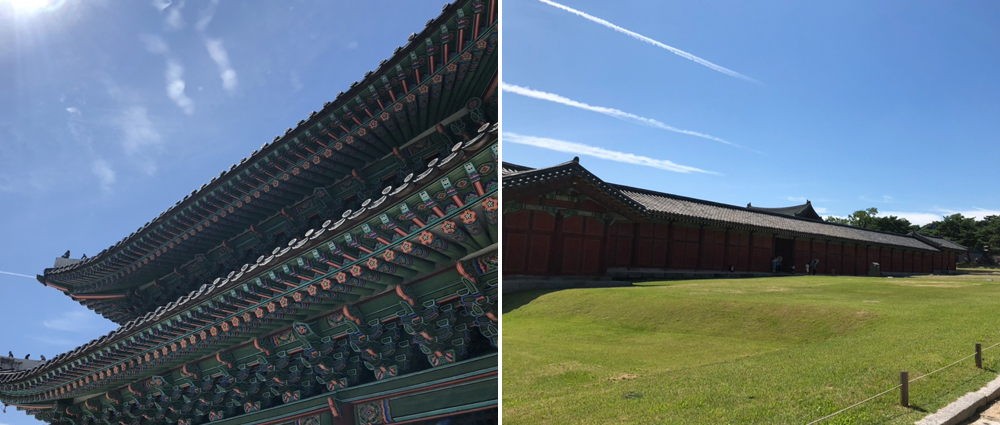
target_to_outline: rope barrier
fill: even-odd
[[[938,372],[951,367],[958,364],[963,361],[975,356],[975,352],[973,354],[965,357],[948,365],[934,371],[927,373],[915,378],[911,379],[910,382],[914,382],[918,380]],[[982,352],[1000,345],[1000,342],[989,347],[983,349]]]
[[[813,421],[806,425],[812,425],[833,417],[853,408],[872,400],[900,388],[902,385],[896,385],[895,387],[891,388],[853,405],[849,406],[831,414]]]
[[[866,399],[808,423],[805,425],[812,425],[826,420],[877,398],[898,389],[903,385],[900,384]],[[914,382],[954,366],[976,355],[974,352],[973,354],[962,358],[950,364],[933,371],[909,380],[908,382]],[[985,351],[1000,346],[1000,342],[980,350]]]

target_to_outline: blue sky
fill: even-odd
[[[607,181],[736,205],[787,206],[810,200],[821,214],[842,216],[870,207],[923,224],[955,212],[981,217],[1000,213],[1000,194],[986,182],[998,180],[1000,109],[1000,4],[984,1],[946,3],[927,1],[748,2],[704,1],[695,2],[564,0],[514,0],[504,3],[503,121],[505,161],[538,167],[558,164],[580,154],[583,165]]]
[[[296,1],[181,1],[43,0],[39,10],[22,7],[25,0],[0,0],[0,287],[0,351],[53,357],[114,329],[115,325],[33,279],[69,248],[74,256],[94,255],[117,242],[203,184],[330,101],[393,54],[393,50],[440,13],[444,0],[428,0],[369,3]],[[0,425],[39,423],[12,409],[0,416]]]

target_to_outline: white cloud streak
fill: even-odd
[[[162,55],[167,60],[167,65],[165,73],[166,83],[166,91],[169,98],[187,115],[192,115],[194,111],[194,101],[184,93],[186,85],[183,78],[184,68],[181,62],[173,57],[167,44],[161,36],[144,34],[139,36],[140,39],[150,53]]]
[[[194,111],[194,101],[185,94],[185,82],[183,78],[184,67],[179,61],[172,59],[168,59],[165,75],[167,83],[166,90],[169,98],[188,115],[192,115]]]
[[[21,277],[29,278],[33,279],[37,277],[35,276],[34,276],[4,271],[0,271],[0,274]]]
[[[152,0],[151,5],[160,11],[166,10],[165,9],[170,6],[171,2],[170,0]]]
[[[571,13],[636,39],[653,45],[669,51],[672,53],[721,73],[749,82],[760,84],[758,81],[739,73],[713,63],[692,54],[665,44],[658,41],[621,27],[605,20],[550,0],[538,0],[541,2]]]
[[[742,146],[714,136],[694,131],[677,128],[666,124],[657,120],[640,116],[613,108],[595,106],[573,100],[559,95],[501,82],[501,90],[527,97],[556,103],[603,114],[616,118],[682,134],[703,138],[736,147]]]
[[[220,39],[205,39],[206,47],[211,57],[218,67],[220,72],[220,77],[222,80],[224,89],[231,94],[235,91],[238,83],[237,76],[229,61],[228,55]]]
[[[506,143],[512,143],[525,145],[562,152],[570,153],[578,155],[585,155],[607,160],[629,164],[644,166],[680,173],[695,173],[718,174],[714,172],[677,164],[668,160],[657,159],[585,145],[577,143],[548,138],[537,137],[508,132],[504,132],[502,140]]]

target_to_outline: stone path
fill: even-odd
[[[984,411],[974,416],[962,424],[969,425],[1000,425],[1000,401],[997,401]]]

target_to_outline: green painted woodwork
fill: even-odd
[[[387,398],[393,420],[398,421],[411,420],[441,414],[447,414],[497,404],[496,393],[499,383],[495,375],[489,378],[441,387],[428,391]]]
[[[218,296],[223,299],[216,298],[196,307],[174,316],[180,323],[184,323],[184,319],[190,312],[199,312],[193,316],[208,317],[207,311],[220,311],[219,305],[229,305],[237,303],[233,299],[229,299],[223,294]],[[271,266],[266,272],[258,272],[258,276],[269,274],[282,280],[290,277],[281,270],[287,270],[287,266],[297,264],[297,260],[312,254],[307,248],[303,253],[302,257],[279,264],[273,265],[269,264],[275,260],[265,260],[263,265],[264,267]],[[134,344],[139,345],[144,343],[144,339],[148,341],[154,341],[164,333],[163,328],[163,324],[171,318],[165,318],[139,334],[139,340]],[[355,267],[360,267],[364,262],[359,259],[352,262],[343,264],[342,267],[329,271],[321,276],[315,276],[309,282],[315,282],[323,279],[327,279],[336,275],[342,275],[346,283],[347,279],[345,271]],[[243,314],[247,310],[261,308],[274,301],[265,300],[255,304],[250,304],[244,307],[242,311],[224,315],[220,320],[215,320],[211,322],[214,325],[224,326],[227,322]],[[453,210],[442,219],[435,219],[428,217],[423,217],[429,222],[421,229],[429,229],[434,227],[435,223],[447,221],[448,217],[453,217],[459,215],[458,210]],[[281,297],[290,297],[306,285],[302,284],[281,292],[275,293],[272,299],[278,299]],[[208,326],[204,326],[197,330],[179,335],[174,341],[178,341],[191,336],[204,332]],[[352,232],[357,232],[359,228],[366,223],[361,223],[348,232],[340,233],[330,239],[337,239],[343,234],[349,234]],[[387,286],[378,284],[379,282],[369,280],[361,283],[366,284],[373,285],[377,288],[385,289]],[[452,245],[453,255],[462,254],[469,250],[464,248],[460,251],[455,247],[459,245]],[[161,349],[168,346],[170,342],[164,342],[154,346],[153,349]],[[386,248],[382,247],[380,251],[374,251],[367,257],[374,258]],[[409,197],[411,198],[403,203],[414,204],[413,200],[418,198],[420,194]],[[488,160],[490,158],[483,158],[484,153],[480,152],[472,161],[476,161],[476,158]],[[322,243],[314,245],[320,249],[331,249]],[[371,249],[380,249],[377,244],[371,244]],[[376,216],[370,219],[371,223],[379,219]],[[225,285],[230,282],[221,281],[218,285]],[[253,270],[259,267],[253,267],[247,272],[257,272]],[[394,243],[398,245],[402,239],[397,239]],[[256,278],[258,285],[262,284],[258,277]],[[280,322],[284,317],[274,319]],[[495,184],[491,191],[496,191]],[[423,237],[425,233],[421,233],[419,237]],[[433,237],[438,241],[441,237]],[[467,246],[475,246],[468,243]],[[326,254],[332,254],[328,250]],[[354,255],[360,255],[357,251]],[[451,174],[456,173],[453,169]],[[421,208],[425,205],[421,203]],[[156,357],[155,350],[153,356]],[[215,301],[224,301],[218,303]],[[274,285],[279,285],[275,282]],[[159,338],[160,340],[165,338]],[[426,232],[426,230],[421,231]]]

